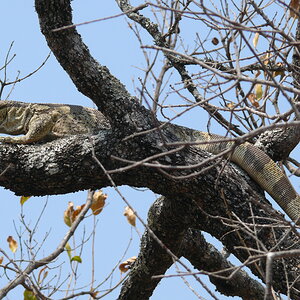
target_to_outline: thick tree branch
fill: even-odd
[[[274,161],[278,161],[285,160],[289,155],[292,150],[299,144],[300,138],[300,126],[293,127],[289,127],[282,129],[276,129],[262,133],[257,141],[255,145],[269,155]]]
[[[252,278],[245,272],[241,270],[237,270],[232,264],[228,262],[220,252],[212,245],[206,242],[202,234],[197,230],[189,229],[186,234],[182,243],[182,255],[191,262],[192,265],[197,269],[209,274],[210,281],[215,284],[218,291],[227,296],[238,296],[245,300],[250,300],[254,299],[259,300],[264,298],[265,291],[263,286],[258,282]]]
[[[284,231],[271,225],[266,218],[272,216],[276,219],[281,219],[267,204],[260,206],[265,200],[259,194],[260,189],[242,172],[231,165],[224,167],[211,162],[205,167],[212,166],[209,170],[203,174],[178,181],[173,177],[187,175],[201,168],[169,170],[171,176],[167,176],[157,167],[146,167],[142,165],[123,172],[112,174],[114,182],[118,185],[127,185],[139,187],[147,187],[155,192],[166,196],[182,208],[177,210],[172,219],[168,216],[158,218],[157,224],[163,220],[176,224],[182,224],[185,217],[186,227],[196,228],[208,232],[223,242],[226,247],[242,261],[257,253],[245,249],[257,249],[258,245],[263,244],[262,252],[271,249],[276,250],[277,241],[284,235]],[[154,154],[167,152],[168,148],[164,147],[159,135],[156,131],[152,131],[145,136],[138,136],[122,142],[109,130],[103,130],[98,136],[90,137],[74,137],[62,139],[39,145],[1,145],[0,154],[2,161],[0,168],[1,177],[0,184],[22,195],[42,195],[72,192],[81,189],[95,189],[110,185],[108,180],[93,158],[92,148],[94,148],[96,157],[108,171],[121,167],[125,164],[111,158],[111,154],[136,161],[140,161]],[[192,166],[206,159],[208,154],[193,147],[184,148],[179,147],[183,150],[166,155],[162,155],[156,159],[156,164],[175,166]],[[286,269],[290,276],[290,282],[294,281],[298,273],[293,271],[300,261],[296,259],[286,259],[284,267],[281,261],[274,261],[274,285],[278,290],[286,291],[286,284],[282,279],[282,274]],[[299,249],[299,244],[293,234],[289,233],[278,246],[287,249]],[[166,141],[174,142],[176,126],[170,126],[162,131]],[[263,279],[263,273],[258,271],[256,265],[250,265],[251,270]],[[167,230],[159,235],[172,236],[170,225]],[[172,245],[163,239],[164,243],[169,246],[172,251],[177,251]],[[156,260],[160,255],[161,249],[153,252]],[[148,278],[159,273],[153,272],[147,274]],[[170,256],[165,261],[166,265],[170,265]],[[148,246],[141,249],[151,252]],[[299,289],[297,282],[294,287]],[[153,242],[152,247],[157,247]],[[255,236],[251,230],[255,230]]]
[[[263,245],[268,248],[272,245],[277,249],[276,242],[276,238],[271,238],[275,235],[281,236],[285,232],[277,229],[257,226],[258,234],[257,239],[242,231],[239,232],[239,226],[234,226],[238,229],[237,239],[233,241],[229,236],[231,233],[223,231],[219,228],[214,228],[209,230],[211,223],[206,226],[207,220],[200,216],[192,202],[187,199],[169,199],[161,197],[155,202],[150,210],[148,221],[150,228],[173,253],[179,257],[182,255],[186,258],[199,270],[203,270],[211,274],[210,279],[215,284],[219,291],[226,295],[237,295],[245,299],[263,299],[264,295],[264,288],[256,281],[247,276],[245,272],[239,271],[233,273],[233,266],[227,262],[221,254],[215,249],[206,243],[198,230],[187,230],[188,227],[200,227],[223,241],[224,244],[231,247],[230,251],[241,259],[239,250],[232,248],[232,245],[237,243],[246,248],[256,247],[258,241],[263,241]],[[139,256],[128,278],[125,282],[119,299],[148,299],[152,293],[162,276],[158,278],[156,275],[163,275],[168,268],[172,263],[172,259],[163,248],[159,247],[152,237],[150,232],[146,231],[142,243]],[[282,263],[273,263],[273,273],[277,278],[274,284],[277,288],[285,268]],[[253,258],[248,265],[260,278],[264,279],[265,269]],[[281,245],[278,244],[278,249],[288,247],[293,244],[293,239],[286,238]],[[285,265],[293,264],[293,260],[286,260]],[[250,255],[252,251],[245,251],[245,256]],[[268,243],[264,241],[269,237]],[[231,268],[231,270],[220,271]],[[188,269],[187,273],[192,273]],[[284,283],[280,288],[284,288]],[[255,255],[255,251],[251,254]],[[244,256],[242,260],[246,260]],[[228,276],[228,280],[224,278]],[[152,276],[156,277],[151,279]]]
[[[49,47],[53,52],[60,64],[68,74],[78,90],[91,99],[109,120],[115,129],[120,128],[124,129],[118,132],[127,135],[133,132],[151,128],[152,122],[151,114],[144,109],[127,91],[123,84],[111,74],[107,68],[99,64],[91,55],[87,47],[83,42],[80,35],[74,27],[56,32],[52,30],[68,25],[72,25],[72,17],[70,1],[51,0],[47,1],[39,0],[35,1],[36,10],[38,14],[42,33],[44,34]]]

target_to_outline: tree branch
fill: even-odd
[[[250,277],[247,273],[235,267],[225,259],[223,255],[213,246],[206,242],[202,234],[198,230],[190,229],[186,233],[182,245],[182,255],[191,262],[194,267],[199,270],[203,270],[204,274],[208,274],[211,282],[215,285],[218,291],[227,296],[238,296],[245,300],[249,300],[254,299],[259,300],[263,300],[265,291],[263,286],[258,282]]]
[[[120,128],[124,129],[120,133],[127,135],[136,131],[149,129],[152,124],[152,115],[136,101],[127,91],[124,85],[110,73],[106,67],[100,65],[91,55],[87,47],[83,42],[80,35],[74,27],[59,31],[53,32],[53,30],[68,25],[72,25],[72,17],[70,1],[51,0],[47,1],[40,0],[36,0],[35,5],[39,18],[41,30],[45,37],[49,47],[52,51],[60,64],[68,74],[78,90],[91,99],[109,120],[115,129]]]
[[[56,249],[51,253],[47,256],[39,260],[29,262],[28,266],[13,280],[0,290],[0,300],[7,295],[7,293],[20,284],[22,284],[27,278],[27,276],[40,267],[45,265],[51,262],[61,254],[65,249],[65,247],[70,238],[73,236],[76,229],[84,218],[92,203],[93,193],[92,191],[89,191],[86,203],[81,212],[80,212],[70,228]]]

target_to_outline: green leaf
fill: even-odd
[[[80,256],[76,256],[72,257],[71,261],[77,261],[78,263],[82,263],[82,260]]]
[[[32,291],[26,290],[25,290],[23,294],[24,296],[24,300],[37,300],[37,299]]]
[[[255,87],[256,99],[259,100],[262,98],[263,94],[262,84],[256,84]]]
[[[65,250],[66,250],[70,260],[71,262],[72,256],[72,251],[69,243],[68,242],[65,246]]]

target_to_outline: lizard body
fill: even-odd
[[[96,134],[102,129],[106,129],[110,128],[109,123],[99,111],[94,109],[73,105],[48,104],[26,103],[14,101],[0,101],[0,133],[4,133],[12,135],[23,135],[14,137],[8,136],[0,136],[0,142],[26,144],[41,141],[47,141],[66,136],[82,134]],[[287,214],[292,220],[298,222],[300,214],[300,198],[285,175],[273,160],[261,150],[249,143],[246,142],[235,147],[228,157],[248,173],[250,177],[256,181],[264,190],[268,192]],[[226,141],[224,137],[194,130],[189,130],[179,126],[172,126],[173,130],[179,139],[185,141],[191,141],[208,142],[208,143],[202,143],[196,146],[211,153],[217,154],[234,146],[234,142],[230,141]],[[222,139],[225,141],[216,143],[209,143],[211,141]]]

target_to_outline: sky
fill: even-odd
[[[17,239],[17,232],[23,232],[23,240],[28,239],[20,220],[22,213],[27,223],[34,228],[37,221],[39,221],[34,239],[39,242],[45,240],[37,257],[42,257],[52,252],[67,230],[67,226],[63,222],[63,213],[70,200],[79,205],[85,202],[87,192],[82,192],[65,195],[42,197],[33,197],[26,202],[22,210],[20,203],[20,199],[11,192],[0,188],[1,207],[0,216],[1,221],[0,234],[0,246],[12,258],[18,259],[21,249],[17,250],[15,256],[10,252],[6,239],[10,235]],[[13,61],[9,66],[7,72],[8,79],[13,80],[20,73],[19,77],[25,76],[38,68],[50,52],[40,31],[33,1],[10,0],[2,3],[0,19],[1,28],[5,28],[0,36],[0,60],[3,65],[9,47],[13,41],[11,53],[16,55]],[[134,93],[135,84],[132,82],[144,73],[138,69],[143,67],[144,59],[138,43],[129,29],[124,17],[118,17],[110,20],[83,26],[78,28],[91,52],[101,64],[106,65],[114,75],[124,83],[130,92]],[[123,214],[125,204],[112,188],[106,188],[102,190],[108,194],[107,204],[103,212],[97,219],[96,240],[96,278],[101,282],[108,274],[118,262],[130,242],[130,246],[123,260],[127,258],[138,255],[139,237],[135,230],[128,224]],[[94,107],[92,102],[77,91],[73,84],[52,55],[43,68],[34,75],[14,87],[9,99],[27,102],[56,103],[64,103],[77,104]],[[81,1],[73,0],[74,18],[76,23],[97,19],[121,13],[114,1],[101,1],[89,0]],[[163,280],[150,300],[172,299],[177,300],[185,298],[192,299],[197,299],[179,278]],[[149,207],[158,196],[147,190],[138,190],[127,187],[119,187],[123,194],[146,222],[147,211]],[[83,262],[79,267],[79,286],[89,283],[91,271],[89,244],[81,255]],[[61,260],[55,265],[63,273],[71,272],[67,256],[64,252]],[[24,288],[20,286],[8,294],[7,299],[21,299]],[[90,217],[84,225],[86,235],[91,233],[94,220]],[[79,245],[82,237],[83,225],[75,237],[75,244]],[[119,293],[118,288],[105,299],[115,299]],[[114,273],[113,282],[117,282],[121,276],[118,270]],[[0,287],[4,286],[8,280],[3,275],[0,279]],[[196,291],[205,297],[203,290],[194,284]],[[144,230],[141,224],[137,223],[138,230],[141,234]],[[9,87],[4,93],[5,98],[10,91]],[[99,289],[104,289],[110,286],[110,281],[104,287]],[[171,274],[175,273],[174,269],[167,272]],[[43,215],[40,213],[46,205]],[[54,299],[59,297],[55,294]]]
[[[0,248],[4,249],[10,256],[14,258],[8,247],[6,240],[8,236],[18,237],[16,232],[21,232],[26,241],[26,234],[20,220],[22,214],[28,225],[34,228],[37,221],[35,240],[39,242],[45,240],[38,256],[42,257],[52,252],[68,229],[63,222],[63,213],[70,200],[79,205],[84,203],[87,195],[85,191],[64,195],[44,197],[33,197],[25,203],[22,210],[18,197],[11,192],[0,188],[1,205],[0,216],[1,221],[0,232]],[[19,77],[25,76],[40,66],[50,52],[40,31],[33,1],[15,0],[2,2],[0,14],[0,23],[2,30],[0,37],[0,60],[2,65],[10,45],[13,41],[11,53],[17,55],[8,67],[7,75],[12,81],[20,71]],[[124,17],[119,17],[108,20],[78,27],[78,30],[82,35],[92,54],[102,65],[106,65],[114,75],[122,81],[133,95],[138,82],[138,77],[143,76],[144,58],[138,42],[129,28]],[[95,255],[96,271],[96,277],[98,282],[102,281],[123,255],[129,243],[129,248],[125,254],[125,259],[138,254],[139,240],[139,235],[127,222],[123,215],[125,204],[113,189],[109,188],[102,189],[108,196],[107,204],[104,210],[97,219]],[[27,102],[56,103],[63,103],[76,104],[93,107],[93,103],[79,92],[52,55],[45,66],[38,72],[14,87],[9,99]],[[120,13],[115,1],[79,0],[72,1],[74,12],[74,22],[78,23],[115,15]],[[176,299],[197,299],[179,278],[163,279],[150,300]],[[128,187],[120,187],[121,192],[146,222],[148,208],[158,196],[147,190],[139,190]],[[79,286],[88,284],[91,277],[90,244],[86,245],[82,255],[83,263],[79,265]],[[75,244],[80,245],[83,233],[87,237],[92,231],[94,220],[91,216],[75,235]],[[70,270],[67,256],[64,252],[62,260],[57,261],[55,272],[64,274]],[[9,293],[7,299],[21,299],[23,291],[22,286]],[[182,125],[189,121],[197,128],[199,117],[190,118],[185,116],[181,119]],[[191,280],[191,284],[199,294],[205,298],[210,299],[200,286]],[[105,299],[115,299],[119,292],[118,288]],[[118,282],[120,275],[117,269],[114,275],[113,282]],[[7,280],[3,275],[0,279],[0,287],[6,284]],[[138,231],[142,233],[144,229],[141,224],[137,223]],[[4,98],[10,92],[8,87],[4,92]],[[229,299],[217,293],[219,299]],[[108,288],[110,284],[109,280],[102,289]],[[15,259],[19,257],[21,248],[15,255]],[[168,274],[176,273],[173,267]],[[209,284],[205,277],[200,278]],[[45,207],[44,214],[40,214]],[[57,294],[54,299],[58,298]]]

